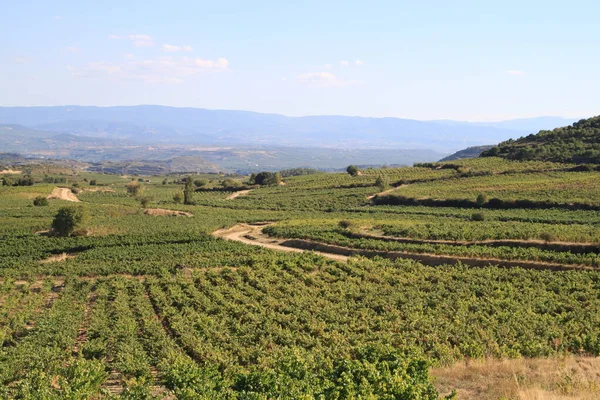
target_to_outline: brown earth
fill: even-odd
[[[145,209],[143,214],[154,216],[181,216],[192,217],[193,215],[192,213],[181,211],[176,210],[158,209]]]
[[[65,260],[70,258],[74,258],[75,256],[70,254],[64,253],[60,254],[59,254],[51,256],[45,259],[40,261],[40,263],[44,264],[45,263],[58,262],[65,261]]]
[[[0,171],[0,174],[18,174],[22,173],[22,171],[9,169],[5,169]]]
[[[56,199],[74,202],[80,202],[80,201],[70,189],[66,188],[55,188],[52,192],[47,198],[48,199]]]
[[[238,197],[247,195],[251,190],[240,190],[242,191],[237,191],[231,194],[224,199],[226,200],[232,200]]]

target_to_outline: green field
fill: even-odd
[[[220,186],[221,175],[192,177],[213,180],[193,194],[194,205],[174,202],[173,195],[182,191],[181,176],[141,176],[142,195],[135,198],[125,189],[132,177],[46,168],[32,169],[34,186],[0,186],[0,384],[0,398],[46,399],[153,398],[208,399],[437,399],[445,396],[429,373],[430,367],[450,366],[463,360],[581,356],[600,356],[600,213],[592,207],[600,205],[600,173],[595,171],[574,172],[571,165],[539,161],[517,162],[492,157],[413,167],[364,170],[357,176],[323,173],[285,178],[283,185],[255,187],[235,198]],[[474,200],[482,193],[487,199],[478,207],[378,204],[376,178],[383,176],[392,187],[391,197]],[[333,260],[313,252],[296,253],[264,248],[257,244],[293,247],[294,241],[339,247],[346,251],[365,251],[372,256],[352,256],[346,261]],[[87,217],[71,237],[58,237],[48,232],[58,210],[66,206],[83,209]],[[215,230],[261,222],[261,237],[245,238],[257,246],[212,236]],[[50,195],[56,187],[73,187],[81,203],[52,199],[47,206],[33,206],[33,199]],[[493,197],[505,201],[523,200],[547,204],[548,208],[496,208],[485,206]],[[187,212],[192,216],[163,216],[147,214],[138,197],[148,197],[147,208]],[[453,262],[433,266],[396,255],[440,257]],[[67,178],[65,184],[43,183],[45,175]],[[246,177],[233,177],[241,186]]]

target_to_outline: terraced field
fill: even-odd
[[[536,162],[522,163],[488,158],[458,164],[371,170],[354,177],[344,174],[319,174],[285,178],[285,185],[247,188],[239,197],[214,185],[194,193],[194,204],[180,204],[173,199],[184,185],[172,183],[177,177],[144,177],[142,183],[146,206],[126,191],[127,177],[81,173],[67,178],[77,185],[79,204],[51,198],[48,206],[32,206],[35,197],[48,197],[56,187],[37,175],[34,186],[0,188],[0,398],[255,399],[288,398],[349,399],[353,398],[438,399],[457,389],[457,398],[524,398],[534,392],[547,396],[599,396],[597,378],[590,377],[600,350],[600,214],[593,209],[600,184],[595,171],[574,172],[571,165]],[[379,205],[368,198],[386,190],[375,183],[379,176],[396,188],[389,195],[453,199],[497,198],[559,204],[553,208],[543,208],[467,206]],[[466,382],[464,363],[476,360],[481,375],[485,365],[512,365],[521,385],[509,385],[505,375],[488,375],[488,390]],[[73,236],[59,237],[48,232],[55,214],[63,207],[80,207],[88,216]],[[567,359],[573,365],[570,386],[563,384],[566,374],[540,380],[533,365],[547,365]],[[560,204],[584,204],[591,207],[561,207]],[[93,178],[99,191],[87,184]]]

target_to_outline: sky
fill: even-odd
[[[291,115],[357,115],[361,116],[488,121],[548,115],[581,118],[598,114],[600,47],[599,1],[512,0],[496,1],[309,0],[131,1],[26,1],[0,0],[1,17],[0,37],[0,106],[83,105],[103,106],[149,104],[216,109],[234,109]]]

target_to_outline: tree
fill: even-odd
[[[37,196],[33,201],[33,205],[36,206],[48,206],[48,201],[45,197],[41,196]]]
[[[381,191],[384,191],[388,189],[389,185],[389,183],[387,179],[388,178],[383,175],[380,175],[377,179],[375,183]]]
[[[71,206],[60,208],[53,221],[51,227],[54,233],[59,236],[70,236],[76,228],[82,224],[86,217],[86,211],[81,207],[76,207]]]
[[[359,171],[358,167],[354,165],[351,165],[347,167],[346,172],[352,176],[357,176],[359,172]]]
[[[191,176],[187,176],[184,188],[184,204],[188,205],[193,204],[193,199],[194,187],[193,182]]]
[[[93,179],[89,181],[89,185],[92,186],[96,186],[97,184],[97,180],[95,179]]]
[[[152,197],[150,196],[144,196],[139,198],[140,203],[143,208],[147,208],[147,207],[152,200]]]
[[[196,179],[198,180],[194,180],[194,185],[198,188],[205,186],[208,184],[208,180],[204,179]]]
[[[139,182],[135,181],[131,181],[130,183],[126,185],[127,191],[129,195],[133,197],[137,197],[141,194],[143,189]]]

